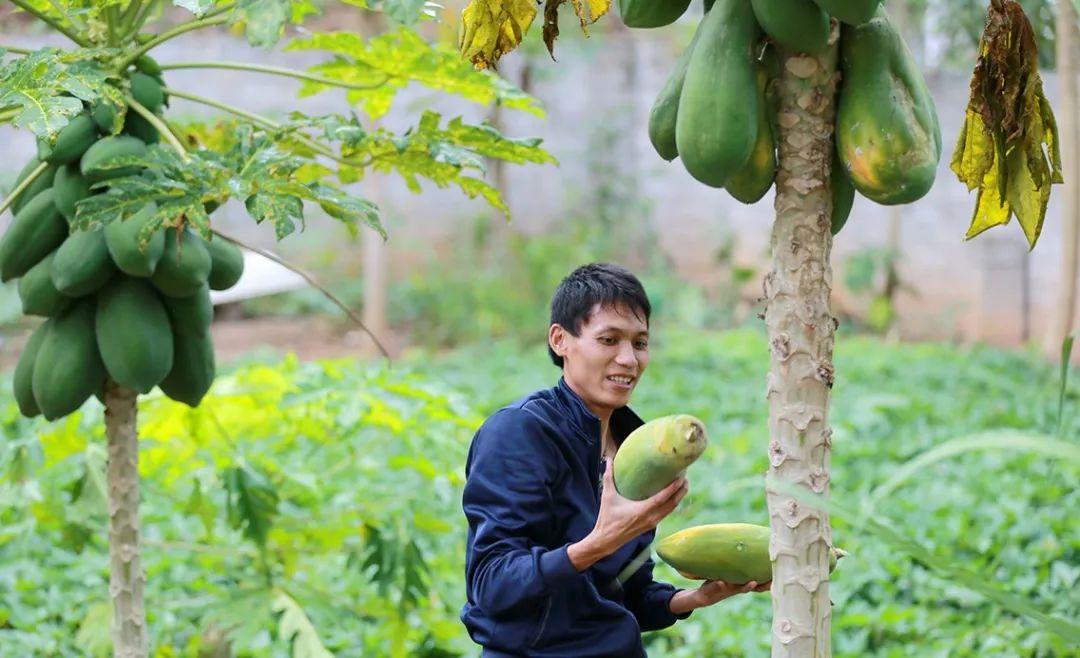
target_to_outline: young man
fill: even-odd
[[[690,591],[652,580],[653,561],[633,561],[653,540],[656,525],[676,508],[689,486],[682,477],[646,501],[632,501],[617,494],[613,482],[612,458],[625,437],[644,422],[626,406],[649,361],[649,301],[638,278],[622,267],[605,263],[581,266],[562,281],[552,300],[548,355],[564,372],[555,388],[538,391],[498,411],[485,421],[474,437],[467,461],[463,506],[469,525],[466,563],[467,597],[461,618],[485,658],[521,657],[626,658],[645,656],[640,632],[665,628],[700,608],[742,592],[768,590],[769,583],[734,586],[715,580]]]

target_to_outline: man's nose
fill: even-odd
[[[615,361],[621,365],[630,366],[636,366],[637,362],[636,354],[632,344],[629,342],[622,342]]]

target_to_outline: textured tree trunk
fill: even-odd
[[[764,282],[765,316],[770,348],[770,371],[768,377],[770,479],[820,494],[828,494],[831,432],[827,424],[829,400],[834,371],[832,361],[835,320],[830,313],[831,194],[828,186],[834,129],[838,30],[835,23],[830,48],[815,57],[781,52],[784,65],[779,85],[779,168],[776,184],[776,216],[771,243],[773,265]],[[825,658],[830,656],[830,601],[828,593],[829,557],[832,542],[828,514],[770,486],[766,491],[771,531],[773,626],[772,657],[777,658]]]
[[[1061,88],[1061,102],[1055,113],[1059,122],[1064,182],[1062,194],[1063,250],[1060,293],[1055,316],[1047,335],[1046,352],[1053,356],[1060,354],[1061,345],[1066,336],[1073,330],[1077,309],[1078,254],[1080,250],[1080,179],[1080,137],[1077,118],[1078,106],[1077,63],[1078,57],[1077,26],[1077,14],[1070,0],[1058,0],[1057,39],[1057,67]]]
[[[108,461],[107,472],[109,526],[110,594],[113,604],[112,636],[115,658],[146,658],[148,654],[148,637],[143,599],[145,576],[140,565],[138,447],[136,393],[108,379],[105,386],[104,398]]]

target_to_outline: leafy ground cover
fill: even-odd
[[[207,401],[195,412],[154,395],[141,402],[141,446],[147,607],[156,656],[207,656],[227,628],[236,656],[452,656],[477,654],[456,618],[462,600],[463,526],[459,503],[464,457],[472,432],[485,415],[524,391],[553,383],[558,373],[539,347],[508,342],[478,345],[435,356],[419,352],[391,367],[348,361],[301,363],[292,358],[251,361],[220,378]],[[1076,656],[1073,644],[1049,628],[1055,619],[1074,625],[1080,613],[1080,541],[1074,524],[1080,496],[1080,463],[1016,448],[1029,434],[1054,435],[1075,448],[1080,436],[1079,392],[1073,378],[1058,433],[1057,371],[1026,354],[942,345],[892,345],[844,335],[837,346],[832,471],[832,496],[843,507],[872,511],[887,527],[925,550],[917,560],[856,516],[834,516],[834,541],[848,551],[830,587],[836,656]],[[0,410],[0,656],[109,655],[102,427],[97,403],[57,425],[22,420],[5,390]],[[654,339],[654,360],[634,402],[645,417],[683,411],[701,416],[710,430],[711,446],[691,471],[691,496],[661,527],[662,535],[696,523],[732,521],[766,522],[762,477],[766,467],[765,341],[758,332],[664,332]],[[770,601],[763,595],[726,601],[646,640],[652,656],[767,656]],[[1017,615],[941,573],[940,567],[959,568],[1050,618]],[[880,488],[906,462],[958,437],[991,431],[953,456],[913,470],[890,490]],[[683,586],[691,585],[661,564],[657,575]]]

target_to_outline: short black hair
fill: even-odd
[[[625,305],[637,315],[643,316],[647,326],[651,312],[651,305],[643,286],[638,278],[627,269],[617,264],[605,263],[591,263],[577,268],[561,281],[552,298],[550,324],[558,324],[574,336],[578,336],[581,329],[588,320],[590,312],[596,305],[611,306]],[[548,354],[558,368],[563,368],[563,358],[557,355],[549,343]]]

